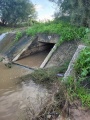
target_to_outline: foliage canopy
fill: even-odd
[[[27,35],[32,35],[30,36],[36,35],[40,33],[49,34],[56,34],[60,35],[60,39],[58,44],[60,44],[65,41],[76,40],[80,40],[83,36],[84,38],[85,33],[86,35],[85,27],[79,27],[72,25],[70,25],[70,24],[66,22],[60,21],[54,20],[56,21],[54,21],[43,23],[36,24],[29,28],[28,28],[27,32],[26,30]]]
[[[56,12],[55,17],[59,18],[62,17],[60,18],[64,17],[65,19],[68,18],[69,18],[70,22],[74,24],[76,24],[80,26],[82,25],[85,26],[90,26],[90,1],[88,0],[48,0],[51,1],[57,4],[58,8],[58,10]]]
[[[16,22],[20,22],[24,21],[28,19],[28,17],[32,18],[36,17],[36,13],[34,7],[34,5],[28,0],[0,0],[0,14],[1,20],[3,24],[10,24],[10,25],[18,23]]]

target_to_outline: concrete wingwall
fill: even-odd
[[[74,40],[70,41],[67,41],[61,44],[54,53],[50,59],[45,67],[47,68],[48,67],[56,66],[60,66],[64,64],[69,63],[78,46],[79,44],[79,42],[77,41],[72,41]]]
[[[7,52],[13,44],[15,36],[15,33],[9,33],[5,36],[6,37],[2,39],[4,40],[0,41],[0,53],[5,54],[6,50]]]

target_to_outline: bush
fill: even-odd
[[[19,32],[16,33],[15,42],[17,42],[22,36],[22,32],[17,31]]]
[[[90,45],[90,29],[88,28],[85,29],[86,33],[84,36],[82,40],[83,40],[86,45]]]
[[[80,99],[81,102],[83,106],[85,106],[90,107],[90,47],[86,47],[80,54],[80,55],[77,60],[75,66],[74,65],[76,76],[76,80],[74,80],[74,78],[69,77],[67,81],[68,81],[66,85],[67,85],[67,88],[68,94],[72,100],[79,99]]]
[[[88,47],[86,47],[81,53],[75,65],[75,69],[77,74],[81,77],[87,77],[85,76],[90,75],[90,48]]]
[[[84,36],[86,32],[85,33],[85,28],[83,27],[79,27],[81,28],[74,26],[73,26],[68,23],[60,21],[51,21],[53,22],[40,23],[31,27],[26,31],[27,35],[32,35],[30,36],[35,35],[41,33],[56,34],[60,35],[60,39],[59,42],[60,44],[65,41],[67,41],[79,39],[79,40],[84,37]]]

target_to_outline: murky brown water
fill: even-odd
[[[47,90],[42,87],[43,86],[37,85],[31,80],[25,81],[27,82],[22,82],[18,83],[19,79],[17,78],[19,77],[26,74],[30,73],[31,71],[27,69],[24,69],[18,66],[15,66],[15,65],[10,69],[6,67],[1,63],[0,64],[0,120],[26,120],[24,119],[30,120],[31,118],[31,117],[35,116],[36,113],[39,112],[44,103],[47,101],[47,96],[49,96]]]
[[[27,57],[17,61],[17,63],[28,66],[29,67],[37,68],[40,67],[40,66],[48,54],[50,50],[45,50],[45,51],[37,53],[35,53]]]

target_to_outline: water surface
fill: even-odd
[[[29,67],[36,68],[40,67],[40,66],[48,54],[50,50],[48,49],[46,50],[41,52],[35,53],[27,57],[17,61],[16,63],[18,63]]]
[[[25,119],[29,120],[34,116],[41,110],[43,106],[46,102],[49,96],[49,95],[46,89],[39,85],[36,85],[32,80],[24,81],[19,82],[19,77],[26,74],[31,73],[31,71],[27,69],[25,69],[15,65],[10,69],[6,67],[5,66],[4,64],[0,63],[0,120],[25,120]]]

